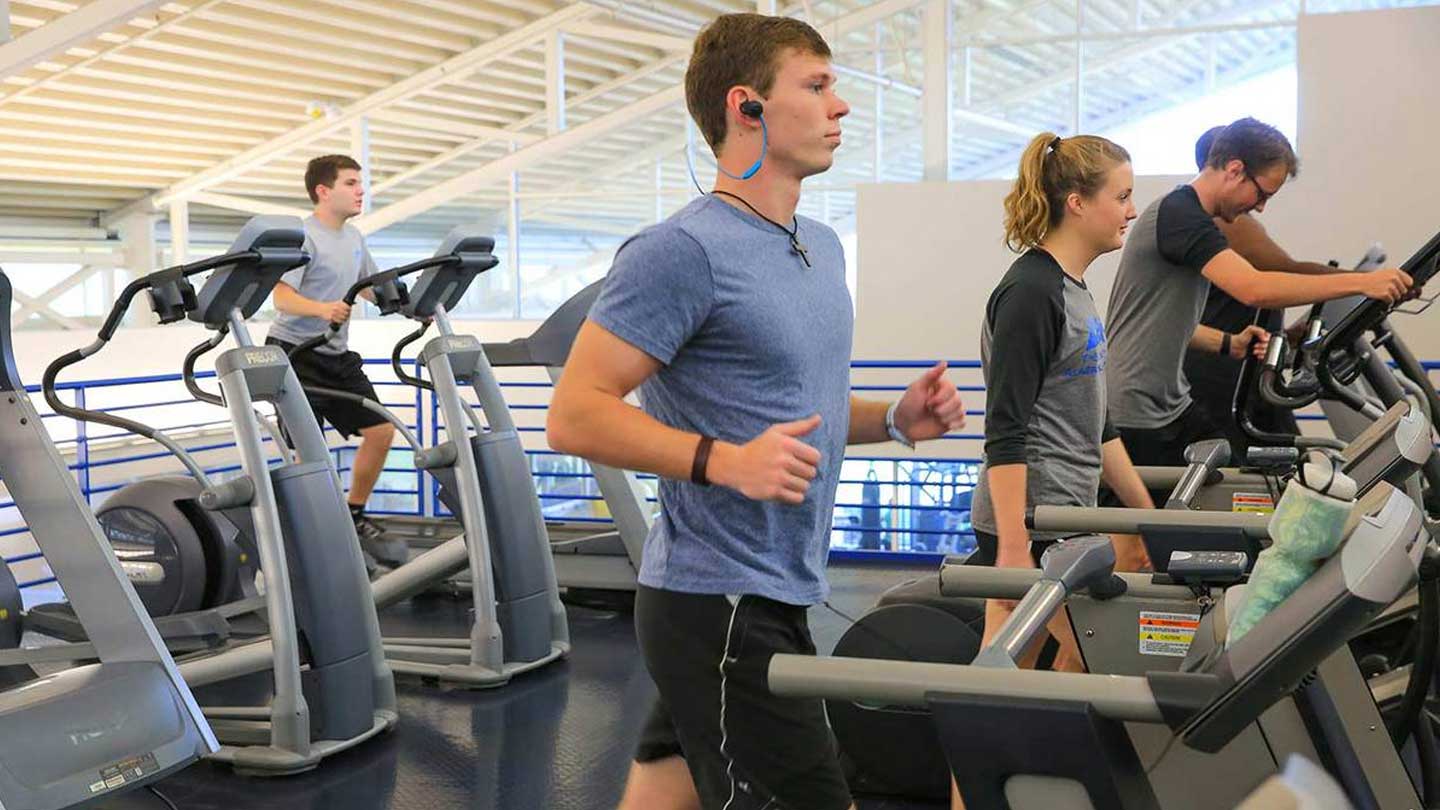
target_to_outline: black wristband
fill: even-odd
[[[1232,335],[1228,333],[1224,333],[1222,337],[1219,352],[1219,354],[1227,356],[1230,354],[1232,339]]]
[[[701,486],[708,486],[710,482],[706,474],[710,453],[716,438],[709,436],[702,436],[696,448],[691,473],[691,482]]]

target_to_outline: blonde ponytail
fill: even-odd
[[[1124,148],[1102,137],[1083,135],[1062,139],[1054,133],[1044,132],[1034,137],[1022,153],[1015,185],[1004,200],[1005,244],[1014,252],[1022,252],[1038,245],[1063,219],[1066,198],[1073,192],[1090,198],[1104,186],[1107,175],[1115,166],[1130,162],[1130,156]]]
[[[1058,138],[1054,133],[1044,132],[1034,137],[1024,151],[1020,160],[1018,176],[1011,191],[1004,200],[1005,218],[1005,244],[1014,252],[1021,252],[1039,243],[1048,228],[1050,217],[1050,203],[1047,197],[1044,180],[1045,161],[1052,143]]]

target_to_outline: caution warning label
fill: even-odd
[[[1176,657],[1185,657],[1197,631],[1201,617],[1198,613],[1142,612],[1139,615],[1139,653],[1145,655]]]
[[[1237,492],[1232,494],[1232,512],[1261,513],[1267,514],[1275,512],[1275,502],[1269,493],[1251,493]]]

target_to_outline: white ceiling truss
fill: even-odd
[[[586,230],[597,237],[563,253],[589,261],[610,242],[682,205],[692,194],[681,81],[690,43],[701,24],[719,13],[766,8],[767,0],[198,0],[8,0],[11,39],[0,51],[0,239],[29,233],[6,222],[109,229],[136,212],[166,220],[169,204],[185,202],[191,243],[219,241],[248,213],[299,213],[309,208],[301,179],[308,158],[365,144],[373,198],[360,226],[398,244],[433,240],[455,223],[500,219],[518,207],[521,241]],[[928,148],[952,177],[982,176],[1011,160],[1030,134],[1046,128],[1066,132],[1121,122],[1293,59],[1297,0],[808,0],[778,5],[779,12],[808,18],[829,39],[852,112],[835,169],[816,179],[804,212],[852,218],[856,182],[921,179]],[[926,73],[947,66],[940,100],[926,93]],[[692,151],[702,184],[714,173],[704,144]],[[947,11],[948,35],[938,41],[923,20]],[[26,314],[47,312],[42,295],[24,304]],[[1344,0],[1347,7],[1392,5],[1386,0]]]

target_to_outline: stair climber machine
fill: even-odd
[[[399,342],[394,353],[394,370],[402,381],[433,390],[448,439],[436,447],[424,448],[403,420],[377,402],[349,392],[311,386],[310,392],[350,400],[385,417],[413,451],[416,467],[430,473],[439,483],[439,498],[461,521],[463,533],[422,553],[372,583],[376,606],[383,608],[425,590],[468,568],[474,607],[472,630],[468,638],[386,638],[384,648],[392,670],[472,687],[500,687],[517,674],[544,666],[569,654],[570,644],[566,613],[560,601],[543,515],[523,445],[480,342],[471,335],[455,335],[447,312],[460,302],[475,277],[497,265],[492,238],[470,234],[462,226],[449,234],[433,257],[364,278],[348,290],[344,301],[351,303],[368,288],[382,313],[400,312],[422,325]],[[405,372],[399,351],[422,336],[433,321],[439,333],[421,350],[420,359],[428,379],[421,380]],[[480,400],[486,424],[482,424],[460,391],[467,384]],[[315,349],[328,338],[323,334],[296,346],[291,356]],[[401,278],[422,272],[412,293]]]
[[[110,544],[124,560],[127,576],[158,595],[147,603],[175,633],[180,650],[204,649],[179,657],[179,671],[191,688],[209,687],[215,700],[241,677],[267,672],[274,683],[269,706],[205,706],[222,747],[214,757],[250,774],[283,775],[313,769],[322,760],[393,727],[398,719],[392,675],[385,662],[378,622],[361,553],[330,452],[289,361],[278,347],[254,345],[247,324],[284,273],[307,262],[302,223],[295,217],[262,216],[249,220],[226,255],[155,272],[127,285],[93,344],[57,359],[45,373],[52,389],[58,372],[98,353],[108,344],[132,300],[143,291],[163,324],[188,318],[217,333],[203,345],[216,346],[227,331],[237,345],[215,359],[222,397],[233,427],[242,473],[219,484],[208,479],[192,459],[186,463],[200,489],[193,501],[164,494],[146,502],[117,492],[118,506],[133,513],[111,521]],[[207,520],[224,517],[239,548],[251,548],[263,575],[263,594],[251,598],[236,580],[245,569],[206,555]],[[67,589],[71,604],[32,613],[26,624],[42,633],[99,643],[105,636],[69,620],[82,614],[75,592]],[[203,594],[230,593],[245,602],[260,598],[269,634],[253,638],[226,631],[236,603],[207,606]],[[267,460],[261,421],[255,410],[258,402],[270,402],[289,429],[294,448],[272,467]],[[56,410],[90,421],[132,430],[175,452],[179,444],[155,429],[112,415],[61,404]],[[197,294],[188,278],[213,270]],[[198,600],[200,613],[175,613],[180,606],[194,606]]]
[[[47,810],[88,805],[152,783],[217,750],[215,736],[105,538],[66,463],[49,436],[17,373],[8,322],[0,322],[0,477],[45,560],[72,604],[77,620],[94,635],[95,641],[22,648],[25,626],[19,589],[9,568],[0,561],[0,808]],[[0,308],[7,312],[13,296],[9,278],[0,271]]]

